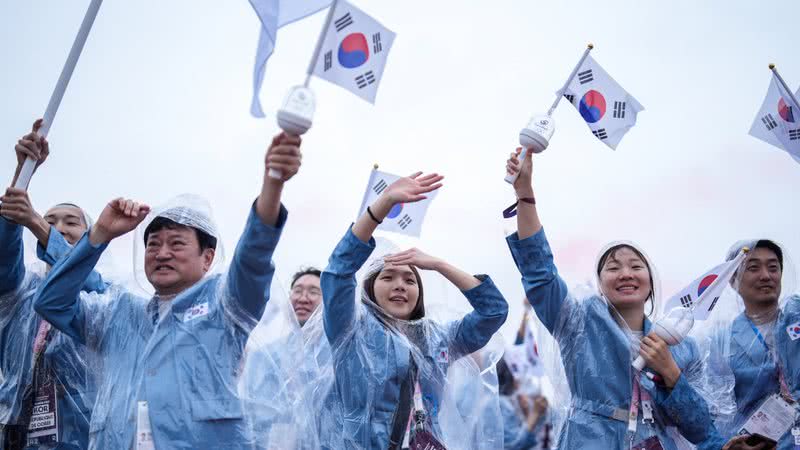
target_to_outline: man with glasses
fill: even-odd
[[[300,270],[293,275],[292,279],[290,295],[290,302],[301,328],[320,304],[322,297],[320,285],[320,270],[313,267],[308,267]]]

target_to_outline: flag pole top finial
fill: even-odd
[[[591,43],[588,43],[587,47],[590,49],[593,49],[594,47],[595,46]]]
[[[773,63],[769,64],[769,68],[770,70],[774,70],[776,66],[774,65],[776,64]]]
[[[745,246],[741,248],[742,252],[746,254],[747,253],[750,251],[750,248],[746,246]]]
[[[376,170],[380,167],[379,166],[378,163],[374,163],[373,165],[373,169]]]

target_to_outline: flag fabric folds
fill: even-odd
[[[253,76],[253,94],[251,102],[251,114],[256,117],[265,117],[259,99],[259,94],[263,81],[267,62],[275,47],[277,31],[280,27],[284,26],[313,14],[328,6],[332,0],[250,0],[251,5],[258,16],[261,23],[261,28],[257,50]]]
[[[416,237],[420,236],[422,226],[428,207],[435,197],[438,191],[434,191],[426,195],[429,197],[419,202],[395,205],[377,229],[383,231],[394,232]],[[383,191],[391,184],[402,177],[377,170],[372,170],[358,215],[359,217],[366,212],[366,208],[375,202]]]
[[[753,122],[749,134],[789,153],[796,161],[800,164],[800,105],[796,104],[774,72],[765,98],[759,111]],[[800,94],[800,88],[795,95],[796,99]]]
[[[388,54],[396,35],[367,14],[344,0],[339,0],[335,5],[335,9],[328,28],[325,32],[323,43],[313,70],[314,75],[346,89],[367,101],[374,103],[378,87],[382,77]]]
[[[635,125],[637,116],[644,108],[637,100],[624,89],[589,55],[585,60],[563,94],[566,99],[577,109],[595,136],[609,147],[615,149],[626,132]]]
[[[669,311],[677,307],[683,307],[693,309],[694,320],[703,320],[707,319],[720,297],[722,293],[729,283],[746,254],[745,252],[740,252],[733,260],[720,264],[703,274],[670,298],[665,304],[664,311]]]

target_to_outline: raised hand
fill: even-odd
[[[27,193],[24,189],[9,187],[0,199],[0,215],[20,225],[30,228],[36,224],[41,218],[32,206]]]
[[[681,372],[673,358],[668,345],[664,340],[653,332],[642,338],[639,354],[644,358],[647,366],[662,376],[667,387],[672,388],[677,382],[680,376]]]
[[[514,183],[514,188],[518,193],[522,191],[526,197],[530,193],[532,196],[532,159],[531,152],[528,153],[522,162],[519,161],[519,156],[523,148],[520,147],[510,154],[510,156],[507,162],[506,170],[508,175],[520,174]]]
[[[423,175],[422,172],[416,172],[408,177],[400,178],[387,187],[380,196],[389,202],[392,206],[398,203],[410,203],[419,201],[427,198],[426,194],[439,189],[442,185],[440,182],[444,177],[435,173]]]
[[[108,242],[135,229],[145,218],[150,211],[150,206],[139,203],[129,199],[117,198],[108,203],[90,232],[90,242],[94,245]]]
[[[439,258],[433,257],[415,248],[411,248],[402,252],[387,256],[384,259],[385,264],[390,265],[395,265],[399,266],[404,265],[411,265],[423,270],[439,270],[440,267],[443,261]]]
[[[301,164],[302,158],[300,147],[302,141],[300,137],[292,135],[282,132],[274,137],[265,157],[265,170],[274,169],[281,173],[280,181],[286,182],[297,173]]]
[[[15,150],[17,158],[17,171],[21,168],[25,160],[29,158],[37,161],[36,168],[38,168],[46,159],[49,154],[49,144],[44,137],[38,136],[37,132],[42,127],[43,119],[37,119],[32,126],[32,132],[27,134],[20,139],[15,146]]]

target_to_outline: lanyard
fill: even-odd
[[[762,344],[770,357],[774,360],[777,372],[778,372],[780,393],[783,398],[791,403],[795,402],[791,395],[790,391],[786,382],[780,362],[777,356],[769,346],[762,334],[751,320],[748,317],[748,321],[755,335]]]
[[[652,399],[649,392],[641,388],[638,378],[638,372],[633,375],[633,384],[631,404],[629,414],[628,429],[631,433],[635,433],[637,428],[638,411],[641,403],[643,415],[643,423],[652,423],[653,421]]]
[[[43,351],[47,341],[46,338],[52,326],[45,320],[41,320],[34,342],[33,349],[33,353],[34,361],[36,361],[41,353]]]

